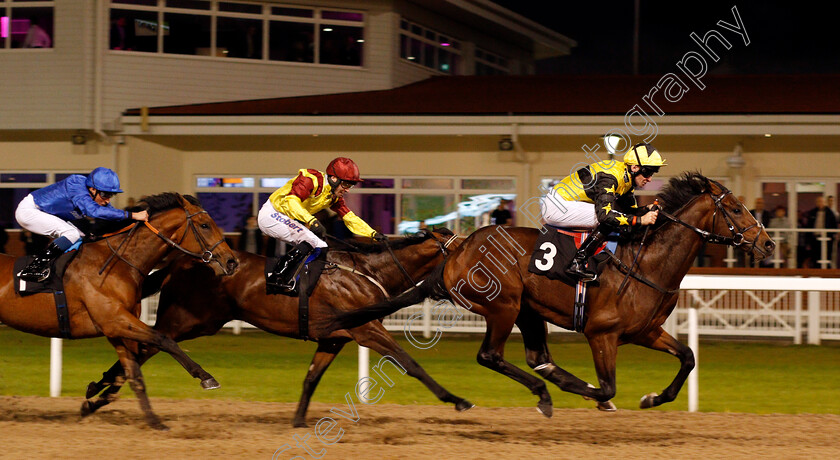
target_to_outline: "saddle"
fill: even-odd
[[[586,283],[570,278],[565,272],[581,244],[589,233],[554,227],[546,225],[548,231],[540,235],[535,244],[529,264],[529,272],[546,277],[553,280],[559,280],[568,285],[575,287],[573,322],[573,329],[577,332],[582,332],[588,319],[586,311],[586,292],[589,285],[598,285],[597,281]],[[594,255],[587,261],[588,266],[595,267],[595,271],[600,275],[610,257],[604,249],[614,252],[616,241],[607,241],[595,251]]]
[[[565,274],[565,270],[571,262],[580,245],[589,233],[546,225],[547,231],[539,236],[534,246],[528,268],[530,273],[548,277],[553,280],[559,280],[573,287],[578,282]],[[588,261],[589,267],[595,267],[596,271],[600,275],[606,265],[605,264],[610,258],[604,249],[614,252],[616,241],[608,241],[598,249]],[[597,285],[597,281],[589,284]]]
[[[50,275],[47,279],[42,282],[37,282],[21,280],[17,275],[31,262],[34,256],[23,256],[16,259],[13,271],[15,290],[18,295],[23,296],[39,293],[46,293],[53,292],[56,304],[56,308],[60,332],[62,338],[71,338],[69,313],[67,307],[67,303],[63,285],[63,277],[68,266],[78,253],[75,249],[61,255],[52,263]]]

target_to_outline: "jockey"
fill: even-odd
[[[653,224],[658,217],[658,210],[654,210],[652,205],[638,209],[633,191],[637,187],[644,187],[666,162],[661,157],[654,147],[646,143],[641,143],[632,147],[624,156],[622,161],[608,160],[595,163],[583,168],[565,178],[543,197],[541,204],[542,217],[547,224],[560,227],[594,229],[577,251],[570,265],[566,270],[567,275],[585,282],[594,281],[598,273],[587,268],[586,261],[606,239],[607,235],[616,230],[628,230],[632,227]]]
[[[346,206],[343,195],[361,180],[358,167],[351,159],[340,157],[331,161],[324,172],[313,169],[301,169],[296,177],[290,180],[282,187],[273,193],[259,211],[258,222],[260,229],[270,237],[296,244],[283,258],[278,261],[267,281],[270,284],[287,289],[293,289],[295,275],[299,267],[311,254],[313,259],[320,253],[320,249],[328,247],[324,240],[327,229],[312,215],[328,207],[338,213],[349,230],[358,235],[370,237],[379,242],[388,239],[385,235],[374,230]]]
[[[33,233],[49,236],[55,238],[42,253],[36,255],[32,262],[19,273],[20,278],[27,281],[43,282],[49,275],[51,262],[66,251],[84,236],[80,230],[68,221],[88,217],[110,220],[134,219],[140,221],[148,221],[148,211],[132,212],[117,209],[110,205],[111,198],[117,193],[122,193],[117,174],[112,170],[99,166],[87,176],[79,175],[71,175],[63,180],[33,192],[26,196],[17,207],[15,217],[21,227]]]

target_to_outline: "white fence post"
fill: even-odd
[[[820,336],[820,312],[821,308],[820,303],[820,292],[812,291],[807,292],[808,300],[808,344],[819,345],[821,341]]]
[[[58,338],[50,338],[50,355],[51,359],[50,366],[50,397],[59,397],[61,393],[62,383],[62,339]]]
[[[802,298],[805,294],[801,292],[797,291],[794,294],[794,312],[795,318],[794,331],[794,344],[798,345],[802,343],[802,323],[803,319],[802,310]]]
[[[695,366],[689,375],[688,380],[688,408],[689,412],[697,412],[699,403],[699,388],[698,384],[699,362],[699,345],[698,322],[698,313],[696,308],[688,308],[688,319],[689,327],[688,338],[689,346],[694,353],[695,361]]]
[[[358,382],[369,376],[369,348],[360,345],[358,352]],[[369,383],[370,382],[366,382],[359,385],[357,395],[362,403],[368,401],[363,395],[367,394],[366,389]]]

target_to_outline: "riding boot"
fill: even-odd
[[[267,283],[288,290],[293,290],[295,286],[295,277],[299,270],[301,264],[313,250],[312,246],[308,242],[303,242],[295,246],[280,259],[277,262],[271,274],[267,279]]]
[[[33,282],[42,282],[48,278],[50,274],[52,262],[65,252],[56,242],[52,242],[39,254],[35,255],[34,259],[19,273],[20,279]]]
[[[609,232],[601,230],[600,226],[591,232],[588,237],[582,242],[571,263],[565,272],[569,276],[584,282],[591,282],[597,280],[597,272],[593,269],[587,268],[587,261],[607,238]]]

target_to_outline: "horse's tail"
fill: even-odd
[[[388,299],[376,304],[354,310],[339,313],[334,317],[325,319],[322,326],[328,333],[336,330],[349,329],[360,326],[374,320],[379,320],[399,310],[419,303],[428,298],[437,300],[449,297],[443,281],[443,271],[446,265],[442,263],[436,267],[430,273],[421,283],[396,297]]]

